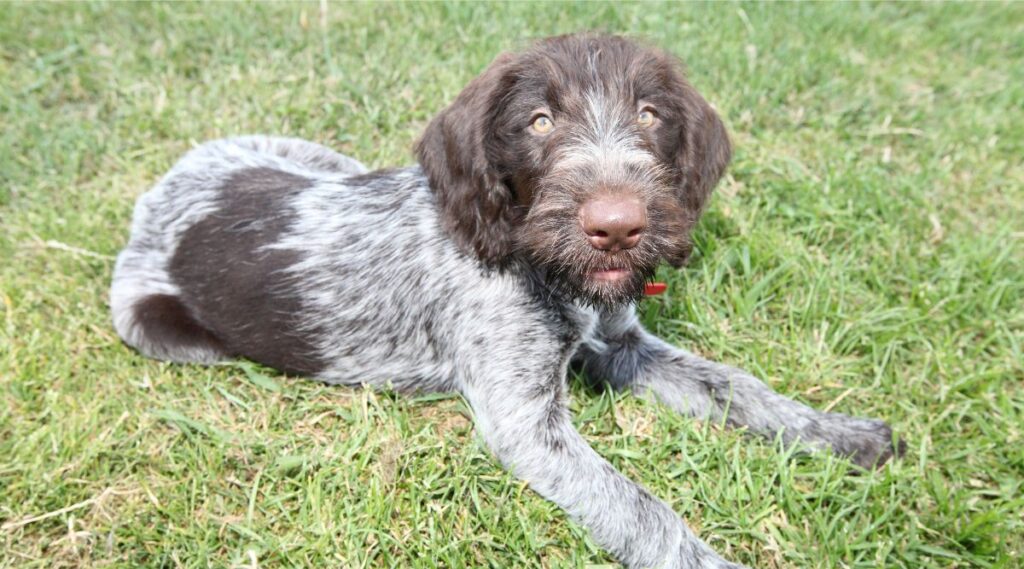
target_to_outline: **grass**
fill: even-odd
[[[312,138],[380,167],[410,162],[410,145],[429,118],[498,52],[550,34],[593,28],[641,36],[687,59],[693,83],[721,110],[734,138],[737,156],[698,231],[699,254],[686,270],[662,272],[670,292],[642,304],[645,324],[675,343],[753,371],[780,390],[817,407],[888,419],[911,444],[907,458],[876,473],[852,477],[845,462],[824,457],[793,457],[768,443],[681,417],[629,397],[573,391],[575,423],[604,457],[664,498],[725,556],[758,567],[1020,567],[1024,562],[1024,129],[1024,8],[1015,4],[513,4],[329,4],[228,5],[0,4],[0,507],[0,567],[578,566],[611,562],[578,525],[502,471],[473,433],[468,410],[458,398],[412,400],[318,385],[245,365],[206,368],[149,362],[120,344],[109,323],[107,292],[113,257],[126,240],[133,200],[195,142],[240,133],[263,132]]]

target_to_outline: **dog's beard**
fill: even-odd
[[[562,224],[561,228],[555,231],[539,233],[536,229],[525,234],[526,239],[520,242],[520,251],[528,260],[528,264],[537,269],[542,276],[545,286],[553,293],[589,305],[601,308],[610,308],[637,301],[643,296],[646,283],[652,280],[656,269],[663,257],[664,243],[655,236],[648,234],[636,247],[614,253],[594,249],[573,224]]]
[[[637,302],[643,297],[646,283],[653,279],[657,263],[639,265],[634,262],[624,263],[616,259],[613,263],[598,263],[590,267],[602,267],[589,271],[579,267],[567,268],[563,265],[549,268],[546,281],[549,286],[564,295],[585,304],[601,308],[613,308],[624,304]],[[613,281],[598,279],[594,273],[610,270],[624,270],[629,272]]]

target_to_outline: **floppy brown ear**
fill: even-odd
[[[514,58],[513,54],[502,54],[461,92],[453,103],[432,120],[416,147],[417,157],[437,198],[443,227],[463,250],[476,255],[488,265],[501,265],[512,252],[514,212],[512,192],[503,182],[488,153],[488,147],[493,144],[492,129],[498,105],[503,95],[507,94],[514,81],[512,70]]]
[[[680,148],[676,160],[676,165],[682,176],[681,184],[683,204],[697,216],[702,212],[713,189],[724,173],[731,158],[731,147],[726,129],[719,116],[703,98],[689,84],[684,84],[683,89],[684,118],[681,134]]]

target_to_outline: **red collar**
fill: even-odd
[[[655,282],[651,283],[648,283],[645,285],[644,296],[655,296],[660,294],[664,292],[667,288],[666,283],[660,282]]]

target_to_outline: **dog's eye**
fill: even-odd
[[[549,133],[554,127],[553,121],[547,115],[540,115],[533,120],[531,126],[537,133],[544,134]]]
[[[643,128],[647,128],[653,125],[655,121],[655,116],[653,112],[645,109],[639,112],[637,116],[637,124]]]

